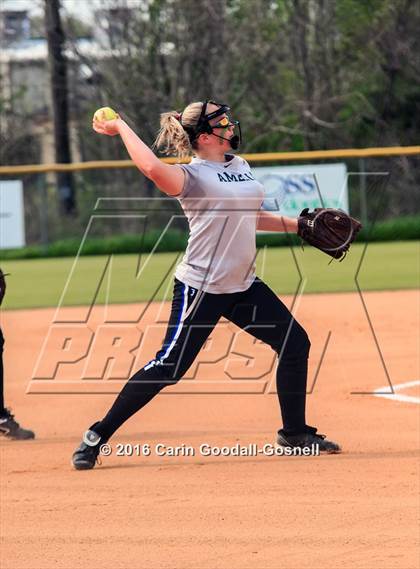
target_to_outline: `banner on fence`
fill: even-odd
[[[23,186],[21,180],[0,180],[0,249],[25,247],[24,205],[23,198]]]
[[[287,216],[294,217],[298,216],[302,209],[306,207],[311,209],[322,206],[342,209],[349,213],[349,206],[347,180],[347,169],[344,163],[335,164],[307,165],[259,167],[253,168],[253,173],[257,180],[263,184],[265,189],[265,199],[263,205],[263,210],[275,212]]]

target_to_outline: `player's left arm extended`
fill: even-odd
[[[258,217],[257,224],[257,230],[276,232],[291,233],[297,233],[298,225],[297,219],[279,215],[270,213],[265,211],[261,210]]]

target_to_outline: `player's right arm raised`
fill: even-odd
[[[183,169],[176,165],[170,165],[160,161],[153,152],[136,134],[123,120],[119,118],[112,120],[99,120],[94,117],[93,124],[93,128],[97,133],[113,136],[119,134],[131,158],[139,170],[156,184],[160,190],[168,195],[173,196],[180,194],[183,188],[185,175]]]

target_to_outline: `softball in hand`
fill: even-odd
[[[101,121],[105,120],[105,121],[117,119],[118,115],[112,108],[108,107],[104,107],[99,109],[94,113],[94,118],[99,121]]]

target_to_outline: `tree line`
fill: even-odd
[[[230,105],[235,116],[241,120],[244,132],[243,152],[293,151],[319,149],[418,144],[420,131],[420,2],[416,0],[142,0],[134,3],[122,0],[102,4],[92,32],[102,49],[96,56],[88,56],[79,50],[74,25],[63,27],[65,45],[71,48],[76,65],[72,80],[65,87],[69,105],[69,115],[75,123],[82,160],[126,157],[119,141],[89,136],[93,110],[104,105],[112,106],[151,144],[156,134],[160,113],[172,109],[180,110],[191,101],[212,98]],[[404,191],[413,193],[419,182],[414,160],[400,158],[399,163]],[[51,74],[52,87],[62,99],[63,80]],[[59,5],[59,0],[45,0],[46,15],[51,14],[51,4]],[[51,37],[51,18],[45,17],[46,35]],[[61,103],[54,113],[60,116]]]

